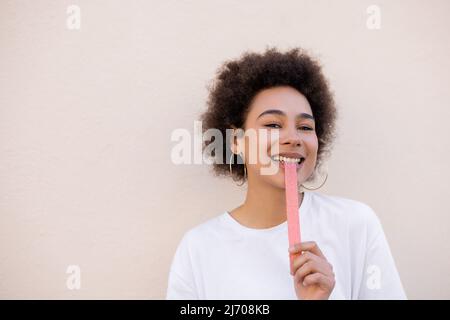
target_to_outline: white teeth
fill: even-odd
[[[301,162],[301,158],[290,158],[277,155],[275,156],[273,156],[272,159],[276,161],[280,161],[294,163],[299,163]]]

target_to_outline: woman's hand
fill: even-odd
[[[328,299],[335,285],[335,276],[332,265],[328,262],[316,243],[314,242],[305,242],[301,243],[298,243],[289,249],[290,255],[295,255],[291,267],[291,273],[294,277],[294,286],[298,299],[311,299],[315,300],[324,299],[322,300]]]

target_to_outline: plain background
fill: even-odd
[[[412,299],[450,298],[450,240],[449,144],[450,94],[449,1],[363,1],[260,1],[206,1],[91,1],[0,1],[0,298],[78,299],[82,298],[161,299],[165,297],[169,267],[178,242],[188,229],[241,204],[246,191],[229,180],[214,177],[207,165],[174,165],[169,155],[175,143],[169,140],[174,129],[185,128],[192,132],[194,122],[205,108],[208,84],[221,64],[226,60],[239,57],[245,50],[262,51],[268,46],[277,46],[281,51],[300,45],[321,61],[334,92],[339,111],[338,138],[328,163],[328,181],[318,192],[362,201],[373,208],[381,220],[408,296]],[[81,8],[81,30],[70,30],[66,27],[67,7],[73,3]],[[371,30],[366,25],[369,5],[378,5],[381,10],[381,30]],[[70,264],[81,268],[81,289],[69,290],[66,284]]]

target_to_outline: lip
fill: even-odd
[[[292,158],[305,158],[305,156],[299,153],[295,152],[282,152],[284,153],[279,153],[278,156],[280,156]]]
[[[278,154],[278,156],[281,156],[291,158],[303,158],[303,162],[302,160],[300,164],[297,163],[296,165],[296,169],[298,170],[303,167],[303,165],[306,159],[302,154],[295,152],[283,152]],[[279,166],[284,170],[285,169],[285,165],[283,161],[276,161],[274,162],[278,162]],[[273,159],[272,161],[274,161]]]
[[[298,170],[302,168],[305,161],[304,159],[300,164],[296,164],[296,170]],[[284,162],[278,162],[281,169],[282,167],[283,171],[285,169],[285,165]]]
[[[285,168],[285,163],[283,161],[279,161],[271,160],[273,162],[279,165],[280,168],[284,170]],[[304,163],[306,160],[303,156],[303,161],[302,159],[301,163],[297,163],[295,164],[296,166],[296,170],[298,170],[302,168]]]

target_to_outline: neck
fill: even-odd
[[[286,207],[286,196],[285,189],[280,189],[265,183],[255,183],[251,177],[248,181],[248,189],[245,201],[235,212],[234,215],[242,224],[251,228],[270,228],[285,222],[287,220]],[[304,193],[299,193],[299,206],[302,202]]]

